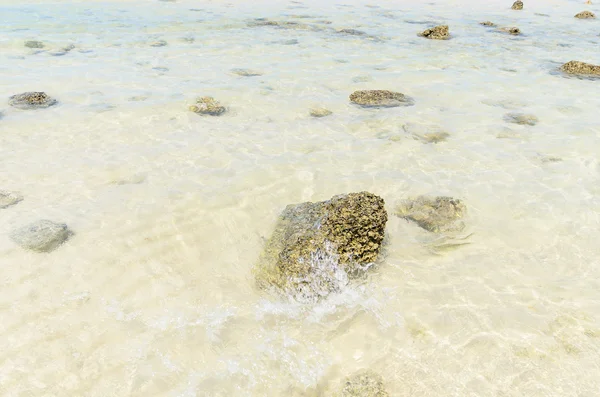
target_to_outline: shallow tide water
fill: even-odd
[[[0,189],[21,192],[24,201],[0,211],[0,396],[331,396],[355,371],[368,368],[382,375],[390,396],[558,396],[597,397],[600,393],[600,81],[562,76],[556,69],[570,59],[600,64],[600,20],[578,20],[572,16],[586,8],[600,15],[600,6],[572,0],[526,1],[524,11],[512,11],[509,2],[308,1],[242,4],[217,1],[130,1],[118,2],[30,1],[0,2]],[[256,288],[251,271],[283,208],[290,203],[327,200],[335,194],[367,190],[384,197],[389,216],[382,258],[368,277],[313,305],[287,301]],[[467,227],[459,237],[446,240],[392,214],[399,201],[422,194],[461,198],[468,208]],[[44,254],[22,250],[8,238],[10,231],[38,218],[67,223],[76,235],[57,250]],[[349,103],[348,95],[359,89],[390,89],[413,97],[415,106],[365,110]],[[27,91],[45,91],[60,103],[41,110],[21,110],[8,106],[9,96]],[[213,96],[229,109],[221,117],[201,116],[187,110],[197,96]],[[451,40],[441,41],[418,38],[417,33],[441,23],[450,25]],[[507,113],[534,114],[540,121],[534,126],[508,123]],[[524,34],[515,37],[478,24],[488,19],[503,27],[518,26]],[[252,25],[256,18],[298,23],[285,27]],[[422,136],[429,131],[446,131],[446,140],[432,144]],[[333,114],[319,119],[308,114],[315,107],[328,108]],[[42,41],[44,48],[25,48],[26,40]],[[366,35],[341,34],[340,29],[357,29]],[[251,69],[257,76],[241,76],[235,69]]]

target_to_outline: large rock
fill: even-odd
[[[584,11],[575,15],[575,18],[582,19],[593,19],[595,18],[595,14],[593,12],[589,11]]]
[[[511,8],[514,10],[522,10],[523,8],[523,2],[519,0],[518,0],[514,2]]]
[[[23,200],[23,196],[20,194],[16,192],[12,192],[8,191],[0,190],[0,209],[9,207]]]
[[[196,105],[189,106],[189,110],[195,113],[214,116],[218,116],[222,114],[226,111],[226,108],[223,106],[216,100],[212,97],[206,96],[208,97],[200,97],[196,99]]]
[[[415,199],[403,201],[398,207],[396,211],[396,215],[416,223],[422,228],[435,233],[442,232],[459,231],[463,229],[465,225],[460,219],[464,217],[466,213],[466,207],[460,200],[449,197],[434,197],[420,196]]]
[[[366,107],[388,107],[407,106],[413,104],[413,100],[409,97],[401,93],[384,90],[360,90],[352,93],[349,98],[351,102]]]
[[[309,202],[287,206],[281,215],[273,233],[255,270],[258,283],[263,288],[274,287],[285,294],[290,295],[300,301],[314,301],[340,289],[347,284],[349,279],[360,275],[377,259],[384,236],[387,213],[384,207],[384,199],[366,191],[335,196],[329,200],[315,203]]]
[[[578,61],[570,61],[561,66],[561,70],[566,73],[570,74],[585,75],[589,75],[600,76],[600,66],[586,63]]]
[[[341,391],[338,395],[340,397],[388,397],[389,395],[384,386],[383,380],[381,376],[369,370],[365,371],[362,371],[356,374],[351,377],[347,378]]]
[[[9,105],[19,109],[33,109],[46,108],[56,104],[58,101],[43,92],[27,92],[23,93],[14,95],[9,98]]]
[[[12,231],[9,236],[15,243],[26,249],[41,252],[49,252],[55,249],[67,240],[73,234],[68,228],[66,224],[57,223],[47,220],[40,220]]]
[[[450,28],[446,25],[441,25],[426,30],[419,34],[419,36],[424,37],[430,39],[442,40],[446,40],[450,38],[449,29]]]

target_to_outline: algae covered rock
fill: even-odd
[[[19,109],[33,109],[46,108],[56,104],[57,100],[51,97],[43,92],[26,92],[20,94],[14,95],[9,98],[9,105]]]
[[[511,8],[514,10],[522,10],[524,5],[522,1],[518,0],[514,2]]]
[[[562,65],[560,69],[564,72],[569,74],[586,75],[600,76],[600,66],[578,61],[570,61]]]
[[[223,114],[227,109],[223,106],[216,100],[212,97],[206,96],[208,97],[200,97],[196,99],[196,105],[189,106],[189,110],[195,113],[206,115],[217,116]]]
[[[347,378],[341,391],[338,395],[340,397],[390,397],[384,386],[382,377],[372,371],[368,370],[369,371],[362,371],[356,374],[351,377]]]
[[[9,236],[15,243],[26,249],[38,252],[49,252],[55,249],[67,240],[73,233],[68,229],[67,225],[46,220],[40,220],[12,231]]]
[[[2,190],[0,190],[0,209],[9,207],[23,200],[23,196],[20,193]]]
[[[383,199],[371,193],[362,192],[337,195],[329,200],[315,203],[309,202],[287,206],[281,215],[260,259],[255,271],[258,284],[263,288],[275,287],[279,291],[300,301],[314,301],[344,287],[350,279],[363,274],[377,258],[383,241],[387,216]]]
[[[350,101],[363,107],[387,107],[408,106],[413,104],[413,100],[409,97],[401,93],[385,90],[360,90],[352,93],[349,97]]]
[[[582,19],[592,19],[596,18],[594,13],[590,11],[583,11],[575,15],[575,18]]]
[[[396,215],[416,223],[425,230],[436,233],[440,232],[457,231],[464,229],[464,223],[459,220],[466,215],[466,207],[460,200],[449,197],[440,196],[436,197],[420,196],[415,199],[403,201],[396,209]]]
[[[533,126],[537,124],[539,120],[535,115],[522,113],[507,113],[504,117],[505,121],[516,124]]]
[[[429,39],[442,40],[446,40],[450,38],[449,29],[448,25],[441,25],[428,29],[427,29],[418,35]]]
[[[311,108],[309,112],[310,116],[317,118],[325,117],[332,114],[332,111],[329,110],[325,108],[319,108],[321,107],[317,108]]]

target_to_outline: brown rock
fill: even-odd
[[[360,90],[352,93],[349,98],[351,102],[366,107],[386,107],[407,106],[413,104],[413,100],[409,97],[401,93],[385,90]]]
[[[593,13],[590,11],[584,11],[575,15],[575,18],[582,19],[592,19],[596,18],[594,13]]]
[[[433,28],[428,29],[419,34],[419,36],[424,37],[430,39],[442,40],[446,40],[450,38],[449,29],[448,25],[440,25]]]
[[[514,10],[522,10],[523,8],[523,2],[519,0],[518,0],[514,2],[511,8]]]
[[[578,61],[570,61],[562,65],[560,69],[564,72],[569,74],[586,75],[600,76],[600,66],[586,63]]]

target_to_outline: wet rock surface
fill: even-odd
[[[401,93],[385,90],[360,90],[352,93],[349,98],[351,102],[364,107],[386,107],[409,106],[414,104],[413,99]]]
[[[46,108],[55,105],[58,101],[43,92],[26,92],[20,94],[14,95],[9,98],[9,105],[16,108],[25,110],[29,109],[33,109]]]
[[[332,111],[329,110],[325,108],[319,108],[321,107],[317,108],[311,108],[309,112],[310,116],[317,118],[325,117],[332,114]]]
[[[592,19],[596,18],[595,14],[593,12],[589,11],[582,11],[574,16],[575,18],[582,19]]]
[[[442,40],[446,40],[450,38],[449,28],[448,25],[441,25],[428,29],[427,29],[418,35],[429,39]]]
[[[578,61],[570,61],[562,65],[560,69],[564,72],[568,74],[600,76],[600,66]]]
[[[45,47],[45,46],[41,41],[33,40],[27,40],[29,41],[25,41],[24,46],[28,48],[37,49],[41,49]]]
[[[200,97],[196,99],[196,105],[189,106],[189,110],[195,113],[201,114],[205,115],[218,116],[226,112],[226,107],[222,105],[216,100],[212,97],[207,96],[205,97]]]
[[[526,125],[533,126],[537,124],[539,120],[535,115],[523,113],[508,113],[504,116],[504,120],[507,122],[522,125]]]
[[[524,5],[522,1],[518,0],[514,2],[511,8],[514,10],[522,10]]]
[[[255,271],[258,284],[263,288],[273,287],[287,295],[304,302],[313,302],[345,286],[349,279],[361,275],[377,259],[384,236],[387,213],[384,207],[384,200],[372,193],[362,192],[338,195],[329,200],[315,203],[309,202],[287,206],[281,215],[273,233],[267,244]]]
[[[39,220],[23,227],[13,230],[9,235],[11,240],[23,248],[38,252],[48,252],[52,251],[69,239],[74,234],[68,228],[66,224],[57,223],[47,220]]]
[[[337,395],[340,397],[389,397],[389,395],[385,388],[382,377],[372,371],[368,370],[369,371],[362,371],[352,376],[347,378],[340,393]]]
[[[424,229],[434,233],[456,231],[461,231],[465,227],[464,223],[460,219],[466,215],[466,207],[460,200],[449,197],[440,196],[436,197],[420,196],[415,199],[404,200],[397,208],[395,214],[403,218],[414,222]]]
[[[23,196],[19,193],[17,192],[13,192],[4,190],[0,190],[0,209],[6,208],[10,206],[14,205],[23,200]]]

